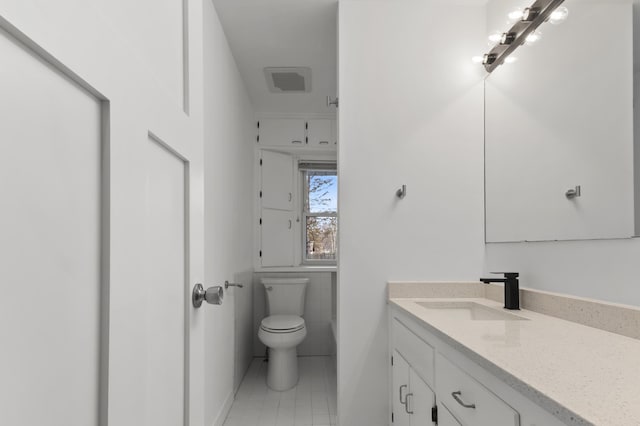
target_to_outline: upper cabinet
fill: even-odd
[[[303,119],[264,119],[259,121],[259,137],[258,141],[261,145],[270,146],[302,146],[306,144],[306,121]]]
[[[307,149],[314,150],[335,150],[337,147],[337,131],[336,120],[328,118],[310,119],[263,119],[259,121],[258,128],[258,136],[257,141],[259,145],[267,147],[286,147]]]
[[[285,210],[289,211],[293,209],[293,158],[290,154],[268,151],[264,150],[261,154],[260,164],[261,168],[261,187],[260,191],[261,203],[261,207],[270,209]]]
[[[307,121],[308,141],[308,145],[311,147],[326,149],[333,149],[337,144],[334,128],[335,128],[335,120],[327,119],[312,119]]]

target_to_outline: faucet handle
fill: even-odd
[[[517,278],[519,277],[519,273],[517,272],[489,272],[492,274],[503,274],[505,278]]]

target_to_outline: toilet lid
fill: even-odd
[[[261,326],[264,330],[278,332],[291,332],[296,331],[302,329],[305,325],[304,319],[302,317],[295,315],[274,315],[266,317],[261,321]]]

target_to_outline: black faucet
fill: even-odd
[[[493,283],[504,283],[504,309],[519,310],[519,280],[518,282],[519,273],[515,272],[491,272],[495,274],[504,274],[504,278],[480,278],[480,281],[486,284]]]

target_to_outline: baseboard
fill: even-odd
[[[224,403],[216,419],[213,424],[213,426],[223,426],[224,423],[228,415],[232,405],[234,401],[234,392],[230,392],[226,398]]]

